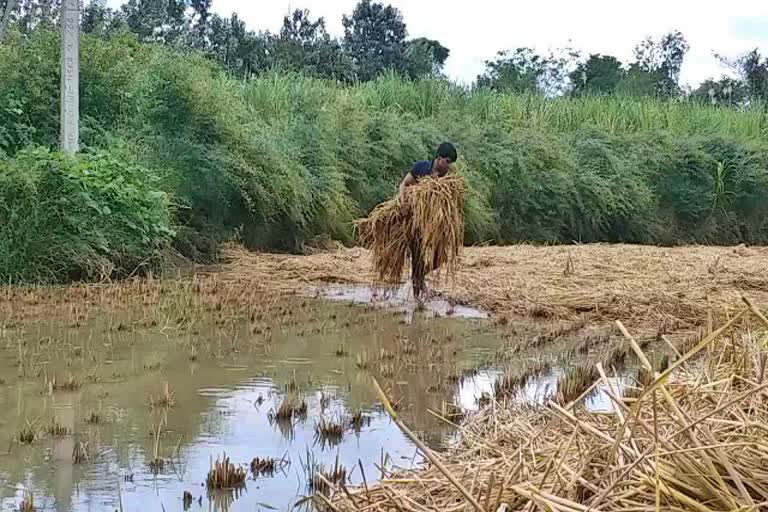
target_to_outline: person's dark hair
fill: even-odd
[[[437,157],[448,158],[453,162],[456,162],[457,158],[457,150],[451,143],[445,142],[440,144],[437,150]]]

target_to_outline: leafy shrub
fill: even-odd
[[[21,151],[11,160],[0,162],[0,279],[7,281],[38,281],[49,282],[122,276],[151,269],[157,265],[172,235],[167,195],[154,187],[152,176],[145,170],[112,157],[109,153],[71,156],[42,149]]]

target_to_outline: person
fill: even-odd
[[[449,173],[453,164],[457,159],[457,150],[450,142],[443,142],[437,149],[435,159],[416,162],[400,183],[398,194],[402,210],[407,211],[406,188],[416,184],[425,177],[442,178]],[[419,300],[426,290],[425,282],[426,270],[420,256],[421,250],[421,241],[416,237],[410,241],[411,267],[411,277],[414,295]]]
[[[406,188],[417,183],[419,179],[426,177],[440,178],[446,176],[457,158],[457,150],[452,144],[448,142],[441,143],[437,150],[435,159],[416,162],[409,173],[408,172],[399,185],[399,196],[402,202]]]

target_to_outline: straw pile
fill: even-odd
[[[652,335],[661,328],[668,333],[691,334],[711,321],[718,324],[725,315],[738,309],[741,294],[747,293],[760,303],[768,303],[768,247],[660,247],[606,244],[601,245],[545,246],[520,245],[501,247],[470,247],[462,249],[461,266],[450,281],[436,283],[436,289],[463,302],[479,306],[512,323],[524,318],[570,321],[586,317],[591,325],[622,318],[628,327],[642,330],[644,335]],[[282,255],[250,252],[240,247],[229,247],[226,253],[229,263],[219,278],[229,286],[268,291],[297,291],[312,285],[368,285],[378,277],[371,270],[370,251],[358,247],[310,256]],[[27,315],[37,307],[22,298],[13,298],[27,305],[23,310]],[[566,272],[570,260],[572,271]],[[16,309],[8,315],[18,315]]]
[[[657,372],[628,333],[624,332],[643,367],[654,376],[632,393],[635,398],[622,397],[601,365],[597,367],[599,385],[608,393],[614,405],[613,413],[589,412],[580,400],[563,406],[553,402],[543,405],[514,402],[493,404],[482,410],[465,426],[462,443],[442,456],[426,453],[431,462],[423,471],[408,471],[388,475],[375,487],[337,492],[331,507],[339,511],[449,511],[546,510],[559,512],[672,510],[705,512],[766,509],[768,502],[768,387],[765,377],[767,319],[750,304],[720,328],[708,335],[661,373]],[[408,433],[397,417],[395,421]]]
[[[464,238],[464,203],[467,185],[461,175],[450,175],[439,179],[422,178],[417,185],[406,188],[405,197],[386,201],[375,208],[368,217],[357,222],[357,236],[359,244],[371,250],[375,272],[380,280],[386,282],[400,282],[410,252],[415,252],[424,275],[443,267],[450,274],[456,270]]]

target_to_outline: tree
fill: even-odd
[[[310,17],[310,12],[306,9],[297,9],[289,16],[284,16],[283,23],[279,34],[282,39],[293,41],[303,45],[311,45],[326,36],[325,22],[322,16],[313,22]]]
[[[193,12],[192,16],[190,32],[191,45],[196,48],[203,49],[208,46],[208,33],[211,16],[211,8],[212,0],[190,0],[190,6]]]
[[[538,92],[547,96],[556,96],[561,94],[567,89],[569,76],[578,53],[569,48],[557,50],[546,56],[541,56],[529,48],[518,48],[512,51],[501,51],[497,53],[496,59],[485,62],[486,68],[485,72],[477,78],[477,86],[490,88],[496,90],[518,93],[531,92]]]
[[[477,87],[486,87],[496,90],[516,93],[533,92],[538,91],[538,83],[544,72],[544,64],[543,59],[529,48],[518,48],[512,51],[502,51],[498,52],[495,60],[485,61],[486,69],[483,75],[477,77]]]
[[[404,56],[403,72],[413,79],[421,77],[440,74],[450,53],[449,49],[441,45],[438,41],[422,37],[407,41]]]
[[[344,37],[343,41],[344,49],[352,59],[357,79],[363,81],[373,80],[384,71],[389,70],[402,71],[405,48],[405,42],[407,35],[406,26],[399,10],[389,5],[385,6],[379,3],[373,3],[369,0],[361,0],[356,6],[351,16],[344,15],[342,21],[344,28]]]
[[[352,79],[350,62],[346,62],[340,43],[327,33],[324,18],[319,18],[315,21],[311,20],[309,11],[296,9],[290,16],[284,16],[283,25],[277,37],[269,37],[270,47],[270,55],[273,67],[302,72],[312,76],[342,80]]]
[[[693,99],[703,103],[709,103],[713,105],[725,105],[732,106],[741,104],[749,98],[749,90],[743,80],[728,77],[724,77],[716,81],[712,79],[707,80],[701,83],[699,87],[690,94]]]
[[[546,96],[551,97],[560,96],[566,93],[570,87],[570,77],[578,64],[580,56],[580,52],[570,47],[566,47],[550,51],[548,55],[544,58],[544,68],[543,73],[539,80],[539,90]]]
[[[659,85],[664,79],[664,74],[659,70],[649,71],[640,67],[637,63],[633,63],[628,68],[621,79],[616,85],[615,94],[622,96],[642,97],[647,96],[655,96],[659,95]]]
[[[235,13],[228,19],[216,15],[212,16],[210,23],[208,51],[225,69],[244,78],[248,78],[269,67],[269,48],[268,35],[256,33],[247,29],[244,22]]]
[[[756,99],[768,99],[768,59],[763,58],[758,49],[753,50],[734,59],[730,59],[720,55],[716,55],[722,63],[736,73],[745,87],[747,96]]]
[[[81,25],[81,30],[85,33],[96,35],[103,37],[108,37],[123,29],[126,25],[125,20],[121,12],[106,7],[106,2],[102,0],[93,0],[85,7],[82,18]]]
[[[768,59],[763,59],[757,49],[755,49],[745,55],[738,61],[740,74],[746,83],[751,97],[755,98],[764,99],[768,99]]]
[[[768,98],[768,60],[762,58],[756,47],[755,49],[743,56],[739,61],[739,71],[744,80],[747,84],[750,94],[754,98],[759,98],[764,99]]]
[[[659,80],[656,86],[656,93],[661,96],[670,97],[680,93],[679,82],[681,68],[685,57],[690,47],[683,34],[679,31],[674,31],[663,36],[657,41],[650,37],[647,38],[635,47],[635,64],[638,70],[646,72],[653,76],[659,76]]]
[[[60,0],[21,0],[18,6],[17,13],[17,24],[20,31],[25,34],[29,34],[39,28],[54,28],[58,23],[60,7]]]
[[[137,34],[140,40],[172,44],[177,43],[188,31],[188,25],[185,15],[186,10],[189,5],[188,0],[129,0],[122,7],[123,14],[131,31]]]
[[[572,94],[576,95],[587,94],[613,94],[619,83],[625,76],[625,72],[622,68],[622,63],[613,56],[596,54],[591,54],[585,62],[579,64],[577,67],[570,75],[572,86]]]

